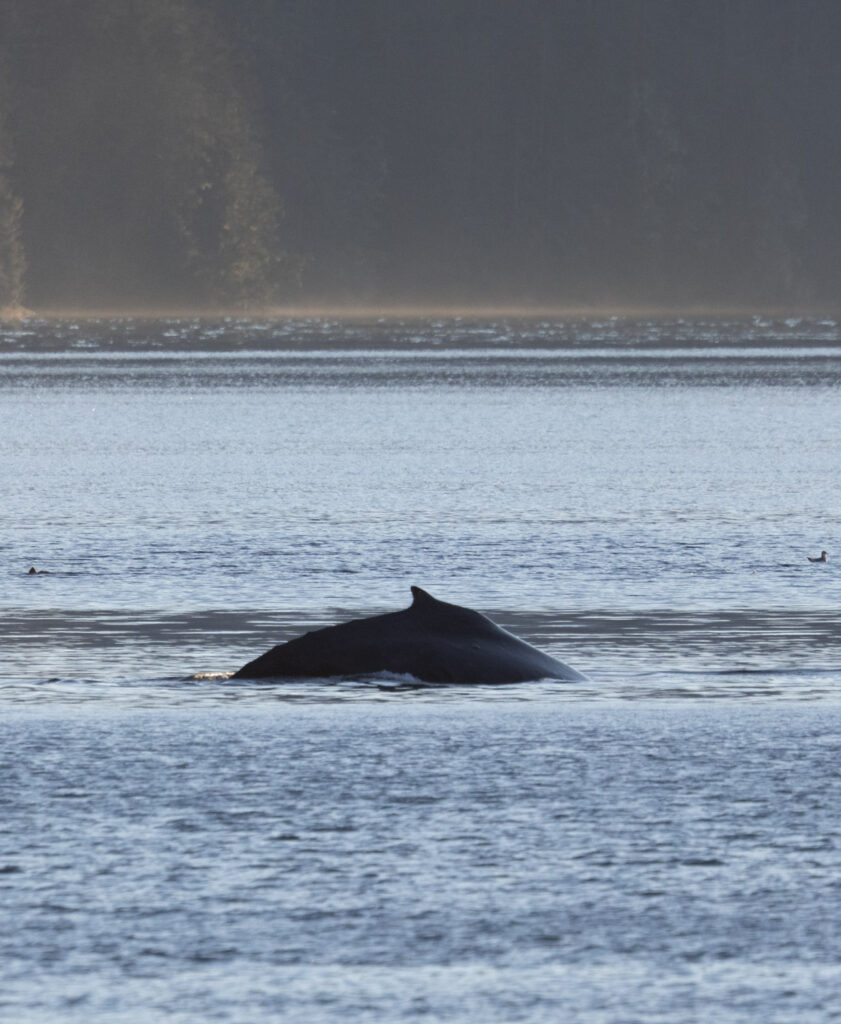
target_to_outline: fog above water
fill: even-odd
[[[837,243],[841,211],[836,169],[841,155],[840,7],[831,0],[711,0],[703,5],[660,0],[529,0],[519,5],[500,0],[288,0],[77,0],[73,3],[0,0],[0,309],[165,311],[285,308],[428,307],[702,309],[833,309],[841,283]]]

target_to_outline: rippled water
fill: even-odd
[[[0,1019],[31,1022],[118,1021],[825,1021],[841,1014],[837,896],[841,640],[836,538],[841,520],[841,328],[833,320],[313,320],[28,322],[0,333],[0,627],[4,655],[0,678]],[[262,684],[229,681],[226,674],[271,645],[314,626],[405,606],[411,583],[477,609],[588,675],[585,684],[542,683],[498,688],[415,687],[404,679]],[[825,547],[828,564],[807,562]]]

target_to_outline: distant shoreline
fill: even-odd
[[[523,319],[612,318],[633,320],[720,319],[760,317],[773,319],[841,317],[841,309],[817,307],[728,307],[586,306],[513,305],[469,304],[462,306],[454,304],[319,304],[313,303],[244,308],[202,307],[71,307],[31,309],[20,306],[0,308],[0,321],[85,319],[130,319],[273,320],[327,317],[347,320],[388,319],[427,319],[431,318],[458,319],[511,318]]]

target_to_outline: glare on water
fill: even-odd
[[[839,582],[834,555],[839,516],[841,337],[834,321],[434,320],[310,319],[269,322],[30,322],[0,337],[1,704],[0,781],[0,1017],[16,1020],[454,1020],[824,1021],[839,1012],[838,930],[833,911],[838,873]],[[407,606],[411,583],[473,608],[588,675],[586,683],[417,688],[406,678],[248,684],[227,677],[260,651],[313,627]]]

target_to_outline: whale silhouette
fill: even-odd
[[[463,683],[502,684],[549,678],[577,682],[587,677],[502,629],[479,612],[438,600],[420,588],[412,585],[413,604],[401,611],[360,619],[316,630],[277,646],[240,668],[232,677],[243,679],[285,678],[317,678],[367,675],[375,673],[406,674],[429,683]]]

